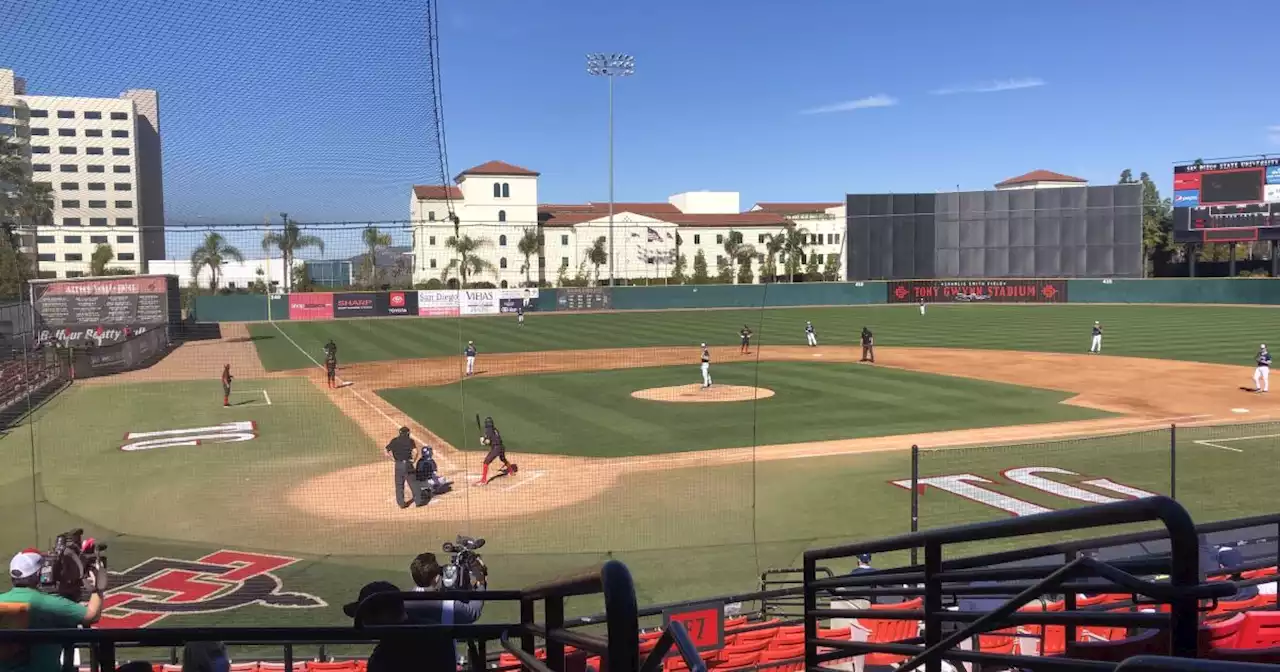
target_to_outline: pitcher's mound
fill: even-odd
[[[774,391],[764,388],[730,385],[715,385],[704,389],[699,383],[681,386],[645,389],[632,392],[631,396],[635,398],[656,401],[682,403],[750,401],[774,396]]]

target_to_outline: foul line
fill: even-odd
[[[1267,434],[1265,435],[1260,435],[1240,437],[1233,437],[1210,440],[1195,440],[1193,443],[1200,445],[1241,453],[1246,452],[1242,449],[1235,448],[1228,446],[1218,444],[1239,441],[1272,438],[1280,437],[1280,434]]]
[[[503,488],[504,492],[513,490],[523,486],[547,474],[545,473],[547,472],[539,470],[531,473],[528,478],[523,479],[507,487]]]
[[[350,382],[337,377],[337,379],[345,384],[345,389],[349,390],[354,396],[383,417],[397,429],[405,424],[397,421],[380,408],[372,403],[356,391],[350,387]],[[275,321],[270,323],[292,344],[319,368],[324,370],[323,366],[309,353],[295,342]],[[437,455],[436,458],[446,470],[451,472],[456,470],[448,461]]]
[[[271,406],[272,404],[271,400],[268,394],[267,390],[263,389],[262,392],[264,398],[268,406]]]

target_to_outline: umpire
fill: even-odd
[[[397,436],[390,441],[385,448],[386,454],[395,461],[395,494],[397,503],[401,509],[406,508],[410,505],[404,498],[405,487],[409,486],[411,498],[421,506],[425,503],[422,498],[420,490],[416,481],[413,477],[414,465],[417,456],[418,450],[410,435],[410,430],[406,427],[401,427]]]

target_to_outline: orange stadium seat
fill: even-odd
[[[1245,614],[1236,639],[1232,646],[1239,648],[1267,648],[1280,646],[1280,612],[1274,611],[1253,611]]]
[[[749,652],[735,656],[721,658],[719,664],[715,666],[717,670],[726,670],[739,669],[756,666],[762,655],[762,651]]]
[[[1253,570],[1249,570],[1242,573],[1242,578],[1246,580],[1277,575],[1277,567],[1273,566]]]
[[[259,668],[259,664],[255,661],[251,662],[235,663],[230,664],[230,672],[258,672]],[[158,669],[157,672],[161,672]]]
[[[284,663],[264,662],[259,661],[258,665],[259,672],[285,672],[286,668]],[[292,666],[292,672],[306,672],[306,662],[295,662]]]
[[[769,663],[799,658],[804,658],[804,647],[802,643],[800,646],[782,647],[776,647],[768,649],[761,653],[759,663],[762,667],[767,665],[770,671],[779,672],[795,672],[803,669],[805,664],[801,661],[780,665],[768,665]]]
[[[352,660],[346,661],[322,662],[307,662],[305,666],[306,672],[357,672],[357,666],[356,662]]]

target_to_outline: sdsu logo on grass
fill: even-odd
[[[283,590],[283,583],[273,572],[299,562],[298,558],[228,550],[219,550],[192,561],[167,558],[152,558],[121,572],[111,572],[112,588],[105,597],[104,614],[97,627],[105,628],[138,628],[150,626],[173,614],[199,614],[227,611],[252,605],[283,609],[311,609],[329,606],[321,598],[308,594]]]
[[[1079,473],[1055,467],[1020,467],[1003,470],[1000,475],[1010,484],[1085,504],[1103,504],[1156,496],[1153,492],[1116,482],[1108,478],[1087,478],[1078,483],[1095,490],[1087,490],[1076,485],[1047,478],[1043,475],[1081,477]],[[953,475],[919,478],[916,483],[922,496],[928,486],[1001,511],[1014,516],[1024,516],[1050,512],[1050,508],[984,486],[1003,485],[975,474],[966,473]],[[906,479],[891,481],[893,485],[910,490],[913,481]]]

